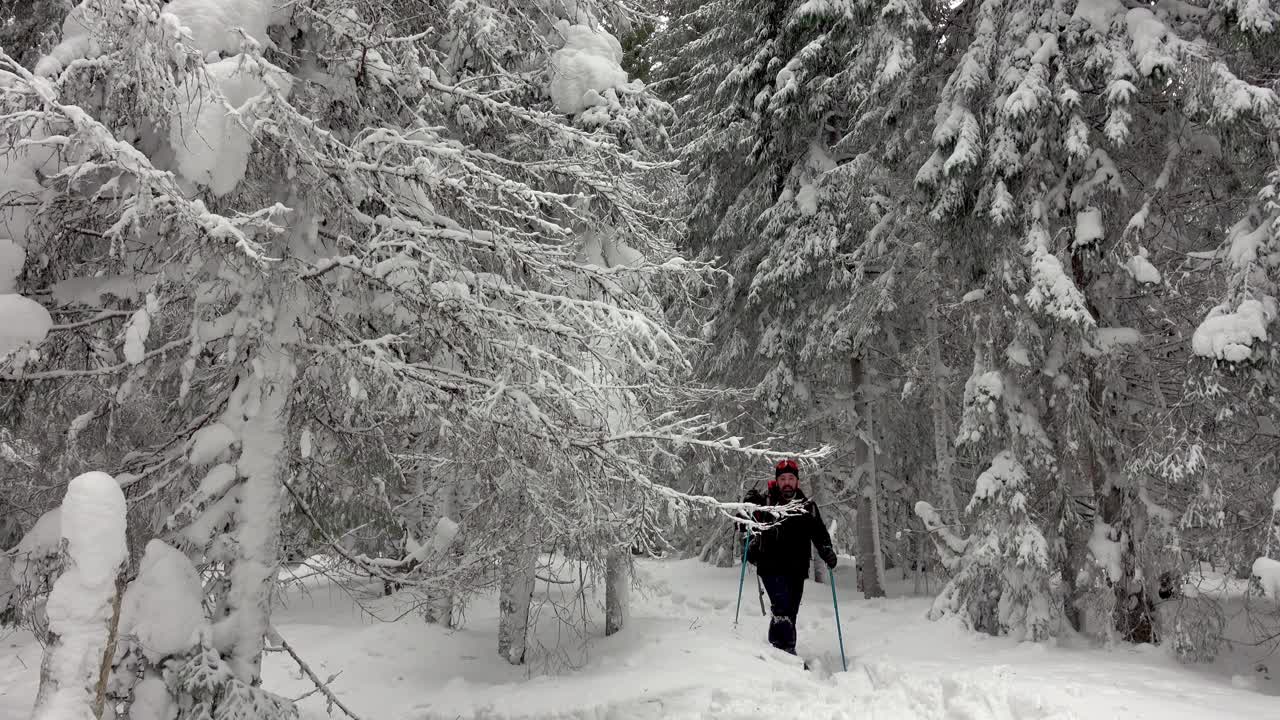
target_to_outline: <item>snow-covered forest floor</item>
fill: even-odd
[[[819,672],[805,673],[797,661],[768,649],[752,576],[748,575],[739,626],[732,626],[739,572],[694,561],[639,561],[639,586],[627,628],[607,639],[594,627],[588,640],[556,623],[549,604],[539,614],[536,655],[525,668],[509,665],[491,650],[498,608],[495,597],[481,598],[468,609],[465,627],[453,632],[409,616],[396,623],[378,622],[360,607],[388,618],[407,610],[405,596],[356,601],[331,583],[315,576],[292,584],[275,615],[279,631],[322,678],[338,673],[331,686],[339,697],[366,720],[439,720],[459,718],[804,718],[1016,720],[1065,719],[1186,720],[1274,717],[1280,683],[1256,675],[1253,659],[1231,654],[1212,666],[1181,666],[1158,647],[1121,645],[1106,650],[1079,638],[1064,638],[1054,645],[1024,643],[967,632],[954,623],[925,620],[929,598],[910,596],[911,580],[892,583],[888,599],[866,601],[856,594],[852,572],[837,578],[850,672],[842,674],[828,587],[808,583],[799,623],[800,653],[821,663]],[[28,634],[11,633],[0,642],[0,718],[22,717],[30,708],[37,685],[41,650]],[[295,698],[312,689],[286,654],[276,652],[265,660],[264,685]],[[538,583],[539,599],[575,602],[575,585]],[[326,718],[325,699],[316,693],[299,702],[303,719]]]

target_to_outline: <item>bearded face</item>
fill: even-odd
[[[777,477],[776,482],[780,495],[787,500],[794,498],[798,490],[799,479],[795,474],[789,473],[783,473]]]

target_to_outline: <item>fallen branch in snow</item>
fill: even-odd
[[[322,681],[319,677],[310,667],[275,629],[271,628],[269,633],[273,640],[277,641],[280,649],[288,653],[298,665],[300,669],[312,682],[315,686],[314,692],[318,692],[324,695],[328,702],[327,711],[331,712],[335,705],[353,720],[362,720],[362,718],[345,705],[328,686],[341,673],[336,673],[330,676],[328,680]],[[304,698],[311,693],[296,698],[295,702]]]

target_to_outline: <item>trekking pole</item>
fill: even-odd
[[[761,615],[764,616],[767,614],[765,610],[764,597],[765,592],[759,575],[757,573],[757,583],[759,599],[760,603]]]
[[[740,611],[747,561],[747,551],[749,543],[749,533],[743,537],[743,550],[741,562],[740,579],[737,603],[735,614],[734,626],[738,626]]]
[[[842,663],[843,670],[847,672],[847,664],[843,641],[839,610],[833,571],[830,567],[828,570],[828,577],[831,588],[833,603]]]

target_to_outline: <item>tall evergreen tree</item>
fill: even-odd
[[[265,717],[290,711],[257,687],[287,511],[349,567],[377,578],[447,589],[500,584],[504,611],[498,649],[512,662],[524,661],[533,565],[542,546],[570,547],[599,570],[675,514],[723,508],[715,499],[676,492],[661,483],[671,447],[767,454],[686,410],[687,336],[669,319],[705,281],[704,267],[675,258],[661,202],[677,181],[663,156],[669,108],[623,72],[621,44],[605,29],[629,18],[621,3],[599,2],[460,2],[424,16],[417,4],[319,0],[278,5],[261,0],[85,0],[68,15],[59,42],[30,69],[1,53],[8,223],[0,257],[0,377],[21,431],[49,432],[39,417],[72,414],[70,438],[118,439],[117,418],[141,407],[162,416],[111,468],[145,522],[130,524],[144,541],[158,535],[207,572],[210,614],[196,644],[143,660],[125,648],[126,676],[177,672],[184,716]],[[379,510],[385,527],[419,487],[430,490],[432,503],[398,548],[352,546],[345,540]]]
[[[1162,551],[1177,534],[1194,543],[1201,527],[1223,524],[1270,492],[1257,474],[1236,472],[1229,445],[1267,452],[1277,365],[1269,336],[1274,318],[1275,187],[1267,180],[1276,159],[1277,103],[1274,79],[1263,70],[1277,58],[1275,10],[1265,3],[1126,3],[1110,0],[975,1],[958,3],[850,2],[717,3],[687,7],[666,36],[675,58],[664,63],[685,130],[686,164],[697,195],[690,211],[689,242],[708,256],[723,256],[737,281],[717,328],[718,377],[759,387],[763,398],[803,404],[814,391],[808,373],[831,379],[831,360],[873,337],[936,390],[934,463],[940,476],[988,477],[1011,456],[1021,471],[1018,494],[984,492],[983,504],[1023,498],[1030,511],[1017,526],[1042,534],[1067,591],[1053,602],[1079,628],[1087,601],[1143,609],[1159,578],[1181,573],[1181,560]],[[953,456],[943,439],[956,427],[948,391],[958,391],[950,371],[963,352],[973,359]],[[1126,634],[1151,620],[1117,610],[1111,620]],[[1249,549],[1204,548],[1215,557],[1249,556]],[[925,507],[921,519],[937,529],[937,516]],[[1026,560],[997,554],[996,564]]]

